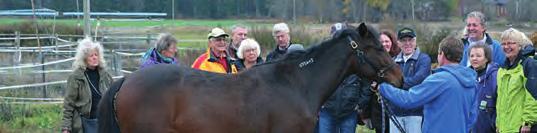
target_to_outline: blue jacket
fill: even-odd
[[[402,89],[407,90],[412,87],[421,83],[426,77],[430,75],[431,71],[431,60],[429,56],[425,53],[423,53],[418,50],[416,50],[410,58],[406,62],[404,61],[402,52],[394,58],[395,62],[399,65],[403,73],[404,80]],[[423,108],[421,107],[415,108],[410,110],[394,107],[392,108],[396,116],[422,116],[422,112]]]
[[[497,73],[499,66],[494,63],[490,63],[492,64],[488,64],[486,70],[483,74],[479,74],[477,80],[478,85],[477,83],[476,89],[477,93],[476,98],[478,101],[476,102],[486,101],[487,104],[484,107],[491,109],[491,108],[495,110],[496,99],[497,95],[497,80],[496,82]],[[480,108],[480,110],[484,110],[484,108]]]
[[[491,63],[487,65],[487,68],[482,72],[478,72],[477,84],[476,89],[477,94],[476,97],[476,102],[478,103],[479,113],[473,131],[477,133],[495,132],[492,127],[495,127],[496,113],[497,86],[497,73],[499,66],[495,63]]]
[[[485,34],[486,38],[485,43],[491,48],[492,52],[492,62],[499,64],[501,66],[504,64],[506,57],[500,44],[501,43],[497,41],[492,39],[486,32]],[[461,65],[464,66],[469,66],[468,62],[469,56],[469,50],[470,46],[469,42],[467,38],[463,38],[464,45],[464,49],[463,56],[460,62]]]
[[[465,133],[469,132],[477,116],[477,103],[475,100],[476,72],[470,68],[455,64],[445,65],[435,70],[433,74],[425,79],[422,83],[411,88],[407,91],[396,88],[389,84],[382,83],[379,91],[384,98],[398,106],[405,108],[413,108],[423,106],[424,118],[422,131],[425,133]]]

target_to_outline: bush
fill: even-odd
[[[451,29],[445,28],[441,28],[438,30],[429,30],[434,28],[423,25],[418,25],[420,26],[416,26],[415,30],[417,35],[417,44],[420,50],[421,51],[428,54],[430,56],[432,64],[433,63],[437,63],[438,46],[441,41],[452,33]]]
[[[290,24],[291,30],[290,28],[291,43],[297,44],[301,44],[305,47],[309,47],[307,46],[318,43],[323,40],[327,38],[322,36],[324,35],[323,34],[319,34],[319,32],[308,30],[308,28],[304,26],[291,26]],[[276,47],[274,39],[272,35],[272,27],[260,25],[260,26],[251,26],[249,33],[250,33],[250,37],[253,38],[260,44],[262,51],[261,57],[264,57],[271,51]],[[323,36],[328,36],[327,34]]]
[[[38,22],[38,26],[39,34],[52,34],[53,30],[55,34],[68,35],[82,35],[83,31],[80,27],[65,25],[60,24],[55,26],[54,30],[53,29],[54,25],[50,23],[44,22]],[[0,34],[15,34],[13,33],[18,32],[21,34],[35,34],[36,32],[35,23],[31,21],[27,21],[20,23],[16,23],[5,25],[0,26]],[[37,44],[36,40],[21,40],[21,46],[37,46]],[[46,44],[44,40],[42,39],[41,41],[42,45]]]

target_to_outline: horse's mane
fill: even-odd
[[[267,64],[281,63],[285,64],[296,63],[297,61],[301,61],[310,56],[305,56],[308,55],[317,54],[315,53],[322,50],[319,49],[324,49],[327,47],[329,47],[336,42],[346,38],[345,37],[350,34],[355,34],[359,36],[357,31],[354,31],[355,27],[351,26],[343,30],[340,30],[335,33],[333,37],[330,38],[319,43],[315,44],[304,50],[292,51],[294,52],[287,53],[281,58],[271,61],[256,65],[256,66],[269,65]],[[378,31],[377,31],[373,28],[369,26],[367,26],[369,33],[367,33],[373,36],[371,37],[378,40],[379,36]],[[375,49],[379,50],[383,50],[383,49],[382,45],[378,44],[377,44],[370,45]],[[328,46],[324,44],[329,43]],[[364,45],[361,43],[359,43],[359,45]]]
[[[328,45],[324,45],[322,44],[329,43],[330,43],[336,40],[333,39],[329,39],[316,44],[315,44],[304,50],[299,50],[288,53],[287,53],[281,58],[272,61],[266,62],[255,66],[268,65],[266,64],[283,63],[287,64],[289,63],[298,61],[302,61],[301,59],[308,57],[304,55],[310,55],[315,53],[324,47],[330,46]]]

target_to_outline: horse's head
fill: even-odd
[[[347,29],[340,32],[336,37],[347,41],[353,51],[353,54],[351,58],[350,72],[374,81],[379,82],[387,82],[394,85],[399,87],[402,86],[402,73],[399,67],[393,60],[390,56],[383,48],[379,41],[377,32],[368,26],[363,23],[356,29]]]

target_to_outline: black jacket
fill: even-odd
[[[247,69],[246,68],[244,64],[244,59],[238,59],[240,60],[235,60],[234,62],[236,65],[238,71],[242,71]],[[264,62],[262,58],[260,57],[259,57],[255,60],[257,61],[256,65],[261,64]]]
[[[365,109],[369,101],[371,93],[370,88],[370,82],[362,79],[355,75],[351,75],[344,80],[338,87],[337,89],[324,104],[323,107],[331,114],[336,117],[341,117],[345,116],[354,111],[357,106],[362,109]]]
[[[283,50],[280,50],[278,46],[276,46],[276,48],[267,55],[265,61],[267,62],[276,60],[284,56],[287,52],[287,48]],[[288,45],[288,46],[289,47],[291,44]]]

